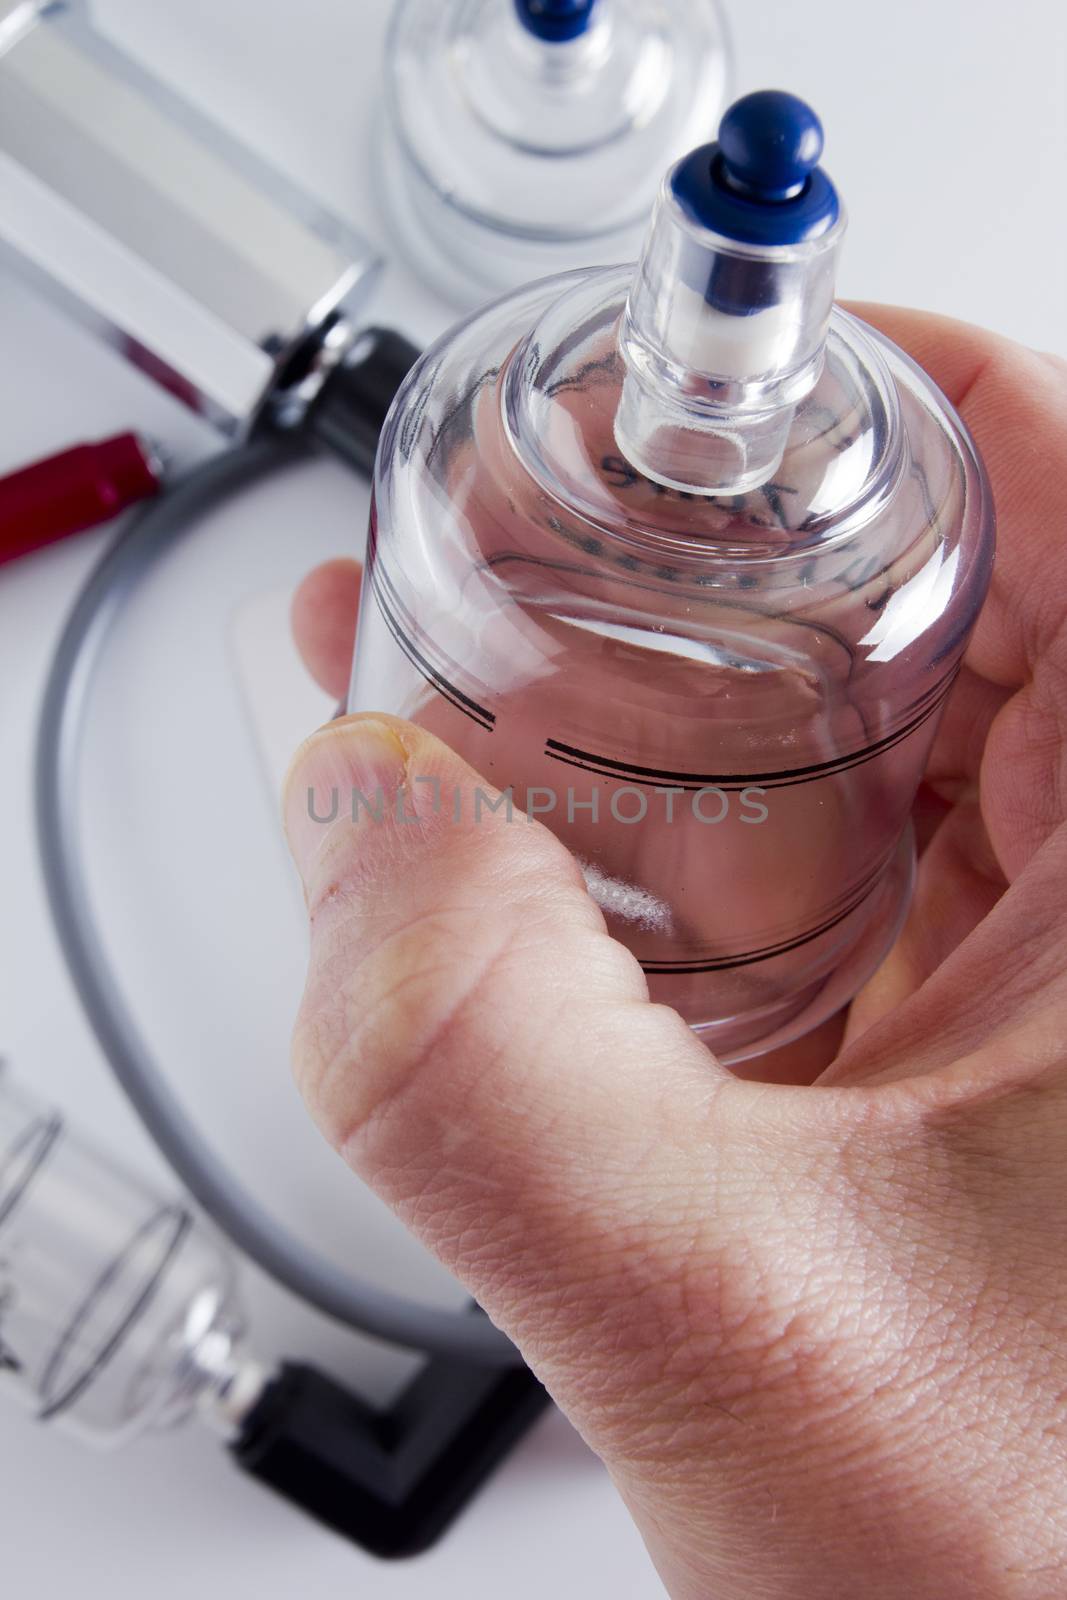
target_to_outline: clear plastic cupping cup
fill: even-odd
[[[0,1063],[0,1393],[9,1392],[44,1421],[58,1421],[90,1443],[114,1447],[147,1430],[174,1426],[201,1404],[224,1414],[239,1375],[235,1357],[243,1327],[232,1260],[211,1231],[181,1203],[161,1198],[86,1141],[71,1133],[63,1116],[12,1081]]]
[[[915,870],[910,814],[936,730],[989,582],[995,540],[990,492],[977,452],[961,421],[931,380],[887,339],[832,304],[844,212],[820,161],[823,131],[807,105],[777,90],[741,99],[724,117],[718,142],[697,149],[668,172],[637,268],[579,272],[528,287],[465,322],[425,354],[396,401],[379,452],[350,709],[394,712],[431,730],[455,748],[515,809],[552,829],[574,854],[613,934],[640,960],[653,998],[674,1007],[724,1061],[741,1061],[804,1034],[846,1004],[882,961],[903,923]],[[412,785],[409,806],[430,804],[430,786]]]
[[[506,0],[396,0],[384,61],[384,100],[375,168],[384,208],[408,260],[434,290],[464,308],[541,276],[582,265],[630,260],[638,249],[665,168],[694,143],[713,134],[728,95],[729,47],[719,0]]]

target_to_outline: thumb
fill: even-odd
[[[654,1244],[699,1196],[708,1204],[707,1146],[718,1135],[719,1102],[749,1087],[731,1079],[673,1011],[650,1004],[643,974],[631,955],[610,937],[572,856],[541,824],[529,821],[431,734],[395,718],[357,716],[333,722],[306,742],[293,762],[286,790],[286,831],[305,885],[311,924],[310,972],[293,1043],[296,1079],[322,1131],[349,1163],[461,1279],[552,1387],[574,1383],[574,1351],[589,1354],[634,1321],[640,1295],[663,1284]]]

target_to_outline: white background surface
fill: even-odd
[[[390,1262],[389,1281],[450,1294],[317,1143],[288,1088],[284,1056],[304,948],[297,906],[242,700],[244,680],[285,668],[281,595],[306,563],[360,546],[366,494],[338,467],[312,465],[223,514],[155,580],[142,615],[124,630],[86,776],[103,913],[148,1034],[219,1147],[289,1220],[345,1260]],[[827,163],[850,207],[841,293],[931,306],[1067,354],[1064,209],[1067,13],[1059,1],[903,0],[879,9],[845,0],[731,0],[740,90],[779,84],[812,98],[828,129]],[[0,1414],[0,1587],[13,1597],[226,1595],[241,1600],[367,1593],[400,1600],[574,1595],[653,1600],[661,1589],[605,1476],[558,1416],[542,1424],[444,1544],[416,1564],[382,1568],[233,1473],[216,1443],[195,1429],[101,1460],[7,1407]],[[386,0],[99,0],[108,27],[222,121],[380,240],[365,163]],[[113,1086],[73,995],[47,919],[31,823],[30,766],[35,716],[50,653],[65,613],[104,540],[96,535],[0,571],[0,1054],[146,1172],[166,1176]],[[0,471],[71,442],[139,424],[188,462],[212,444],[205,430],[9,279],[0,279]],[[379,1391],[400,1369],[248,1275],[259,1347],[328,1361],[332,1369]],[[448,313],[396,262],[373,310],[423,342],[442,328]],[[125,779],[139,787],[138,826],[107,811],[101,782],[125,750]],[[232,799],[208,829],[201,778]],[[322,703],[294,689],[289,716],[314,721]],[[208,991],[192,1009],[184,999],[197,981]]]

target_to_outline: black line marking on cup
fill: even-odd
[[[440,673],[422,654],[391,611],[382,586],[372,571],[371,578],[372,591],[384,621],[397,644],[421,674],[450,704],[488,732],[493,732],[496,719],[495,714],[466,695]]]
[[[745,774],[706,774],[641,767],[600,755],[550,738],[546,740],[544,753],[547,757],[573,767],[638,785],[666,786],[688,790],[711,788],[732,791],[749,787],[778,788],[797,786],[850,770],[885,753],[910,736],[939,710],[950,692],[958,669],[953,669],[931,704],[894,733],[845,755],[806,766]]]
[[[172,1262],[176,1257],[192,1226],[190,1214],[181,1205],[165,1205],[155,1212],[136,1232],[124,1250],[103,1271],[79,1306],[49,1359],[40,1384],[42,1404],[38,1416],[40,1421],[48,1421],[71,1407],[92,1385],[110,1363],[137,1322],[151,1304]],[[101,1299],[109,1292],[128,1262],[145,1243],[163,1229],[169,1229],[159,1258],[147,1282],[95,1356],[56,1394],[58,1382],[69,1353],[76,1348],[80,1333]]]
[[[867,900],[877,886],[884,871],[883,867],[873,882],[867,884],[859,894],[843,910],[808,932],[777,944],[731,956],[725,956],[704,961],[676,962],[640,962],[642,969],[648,975],[681,975],[706,973],[731,969],[770,959],[792,951],[824,935],[845,920]]]
[[[0,1170],[0,1225],[6,1221],[28,1190],[34,1178],[46,1162],[63,1132],[63,1120],[55,1113],[36,1118],[12,1145]],[[13,1172],[13,1179],[7,1176]]]

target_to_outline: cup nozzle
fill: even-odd
[[[689,153],[671,170],[664,183],[623,319],[619,341],[627,373],[616,421],[616,439],[629,460],[649,477],[674,487],[709,493],[740,493],[772,477],[785,446],[795,405],[817,382],[833,298],[836,254],[845,226],[835,187],[818,165],[823,145],[822,124],[807,104],[781,91],[761,91],[738,100],[724,116],[718,141]]]

